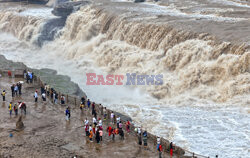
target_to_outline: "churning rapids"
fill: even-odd
[[[94,0],[91,4],[85,5],[70,15],[65,19],[54,16],[51,12],[52,8],[36,5],[20,6],[14,3],[0,3],[0,53],[10,60],[23,62],[28,66],[34,68],[49,68],[57,70],[59,74],[67,75],[82,88],[89,98],[130,116],[139,124],[156,134],[175,142],[178,146],[203,155],[212,157],[217,154],[221,157],[247,158],[250,154],[250,42],[250,2],[246,0],[164,0],[157,2],[135,3],[124,0]],[[163,74],[165,83],[161,86],[86,86],[86,72],[101,74],[124,74],[128,73],[147,74]]]

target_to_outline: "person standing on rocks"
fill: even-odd
[[[9,107],[8,106],[9,109],[9,113],[11,117],[12,114],[12,102],[10,102]]]
[[[111,121],[114,125],[114,115],[113,110],[110,115],[111,119]]]
[[[68,106],[65,112],[66,118],[66,120],[70,120],[70,110]]]
[[[27,72],[26,68],[23,72],[24,79],[26,79]]]
[[[100,137],[99,128],[96,132],[96,140],[99,145],[100,142]]]
[[[54,94],[54,89],[52,87],[50,90],[50,96],[53,103],[54,100],[53,98]]]
[[[4,89],[2,93],[1,93],[3,100],[4,101],[5,101],[5,97],[6,93]]]
[[[18,96],[18,85],[16,84],[14,88],[15,96]]]
[[[22,87],[22,85],[19,81],[18,86],[19,96],[21,96],[22,92],[21,93]]]
[[[18,107],[16,103],[14,106],[14,110],[16,117],[18,114]]]
[[[130,122],[131,121],[127,120],[126,125],[126,129],[129,134],[130,131]]]
[[[170,157],[172,158],[173,154],[173,143],[171,141],[170,146]]]
[[[124,140],[124,132],[122,128],[119,128],[119,133],[121,140]]]
[[[100,117],[99,120],[98,125],[100,130],[104,129],[102,127],[102,121]]]
[[[116,119],[117,127],[118,129],[119,127],[120,119],[119,115]]]
[[[122,129],[123,127],[123,125],[121,121],[119,123],[119,129]]]
[[[92,143],[93,134],[93,131],[91,129],[89,133],[89,138]]]
[[[58,94],[55,90],[54,94],[55,94],[54,100],[55,98],[54,103],[57,104],[58,97]]]
[[[93,117],[93,124],[97,125],[97,121],[95,117]]]
[[[28,73],[29,73],[29,71],[26,75],[26,81],[29,85],[30,79],[30,77]]]
[[[81,112],[83,112],[84,106],[84,105],[81,101],[80,108]]]
[[[144,147],[147,147],[147,133],[146,129],[143,133],[143,137]]]
[[[95,102],[93,102],[92,105],[92,115],[94,115],[95,107]]]
[[[105,106],[103,110],[104,116],[104,120],[108,119],[107,118],[107,110]]]
[[[43,85],[42,84],[40,88],[41,94],[43,94],[45,90]]]
[[[95,131],[96,127],[96,126],[93,122],[92,127],[93,133],[96,134],[96,129]]]
[[[158,135],[157,140],[157,150],[159,150],[160,142],[160,137]]]
[[[87,103],[88,108],[90,108],[91,103],[89,99],[88,98]]]
[[[86,118],[84,122],[85,128],[85,132],[87,137],[89,134],[89,122],[87,118]]]
[[[14,83],[11,87],[12,97],[16,96],[15,95],[14,90],[15,86]]]
[[[103,131],[101,128],[99,131],[100,137],[100,141],[102,141]]]
[[[38,100],[38,94],[36,90],[34,95],[35,101],[36,104]]]
[[[160,143],[159,147],[158,152],[159,150],[159,158],[162,158],[162,154],[163,148],[162,150],[162,145]]]
[[[116,132],[115,128],[112,128],[112,139],[114,142],[115,138]]]
[[[139,134],[138,132],[138,144],[141,145],[142,145],[142,137],[141,133]]]
[[[30,83],[33,83],[33,73],[31,71],[29,75],[30,81]]]
[[[85,98],[84,95],[81,99],[81,103],[85,105]]]

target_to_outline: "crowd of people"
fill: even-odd
[[[90,122],[87,117],[84,121],[84,125],[85,133],[86,137],[91,141],[89,142],[95,142],[99,144],[103,141],[103,136],[106,130],[107,135],[111,140],[115,141],[116,134],[121,140],[125,140],[125,130],[128,134],[131,132],[130,129],[131,124],[129,120],[123,122],[119,116],[115,114],[112,110],[109,116],[107,108],[101,105],[97,106],[95,102],[91,102],[88,98],[87,100],[83,96],[80,101],[81,101],[80,106],[80,110],[83,114],[84,111],[91,111],[92,118]],[[44,103],[46,100],[46,98],[50,98],[53,103],[57,104],[58,97],[60,97],[60,105],[66,105],[66,99],[63,94],[59,96],[59,94],[53,88],[46,84],[41,86],[41,99]],[[148,134],[146,130],[143,131],[141,127],[137,127],[134,132],[135,132],[138,139],[139,146],[143,144],[144,148],[148,146]],[[8,107],[10,116],[12,115],[12,111],[14,111],[15,115],[18,115],[18,109],[20,109],[22,114],[23,112],[26,116],[26,104],[20,101],[16,103],[10,102]],[[22,95],[22,83],[18,81],[18,83],[11,85],[11,93],[13,98],[17,97]],[[34,76],[32,72],[28,72],[24,71],[24,76],[28,84],[32,83]],[[159,153],[159,157],[161,158],[162,154],[163,148],[161,144],[160,137],[157,137],[157,150]],[[66,120],[70,122],[71,112],[70,107],[66,106],[65,114],[66,116]],[[35,102],[36,104],[38,101],[38,91],[36,90],[34,94]],[[173,153],[174,146],[171,141],[170,146],[170,157]],[[6,92],[4,89],[1,94],[4,102],[5,100]],[[104,131],[102,117],[105,122],[107,126]],[[97,110],[101,107],[102,109]],[[98,119],[97,115],[100,116]],[[101,113],[96,113],[99,111]]]
[[[19,98],[22,94],[22,84],[23,83],[19,82],[15,84],[12,84],[10,88],[11,90],[12,97],[12,101],[10,101],[8,108],[10,116],[12,116],[12,114],[13,110],[16,116],[18,115],[18,109],[22,110],[21,111],[21,115],[23,112],[26,116],[26,104],[24,102],[20,101],[19,101],[15,103],[14,102],[15,98],[19,99],[18,96]],[[7,94],[6,90],[3,90],[2,93],[1,92],[3,102],[7,101],[6,100],[6,92]]]

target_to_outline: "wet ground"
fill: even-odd
[[[83,121],[87,116],[91,120],[88,109],[82,114],[78,108],[71,107],[71,120],[66,122],[64,112],[65,106],[54,104],[48,101],[44,103],[39,99],[37,104],[34,103],[33,92],[40,87],[37,84],[23,85],[23,93],[21,97],[17,97],[13,99],[13,102],[24,101],[27,105],[27,115],[23,116],[24,130],[19,132],[15,130],[17,117],[13,115],[10,117],[8,110],[8,105],[11,100],[10,85],[23,79],[0,78],[0,90],[7,90],[6,102],[0,101],[0,145],[0,157],[44,157],[70,157],[77,155],[80,157],[152,157],[158,157],[158,154],[151,142],[148,148],[141,147],[137,145],[137,139],[134,135],[125,133],[125,140],[120,140],[118,136],[116,136],[115,141],[108,137],[105,130],[103,140],[99,145],[95,142],[90,142],[85,136]],[[104,122],[104,129],[106,129],[108,122]],[[14,137],[8,137],[11,132]],[[164,153],[164,157],[167,157],[167,153]],[[20,110],[19,115],[20,117]]]

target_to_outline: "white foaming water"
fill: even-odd
[[[36,8],[34,9],[26,9],[23,11],[19,13],[19,15],[24,16],[32,16],[44,18],[56,17],[50,12],[54,9],[50,8]]]
[[[134,47],[118,40],[113,40],[102,42],[105,38],[105,35],[100,34],[90,39],[91,34],[86,32],[94,32],[97,28],[89,27],[86,25],[80,33],[75,31],[68,32],[62,40],[54,41],[45,45],[41,48],[37,48],[29,43],[19,40],[9,34],[0,34],[0,53],[4,55],[9,59],[16,61],[24,62],[28,66],[34,68],[49,68],[57,70],[59,74],[67,75],[71,77],[72,81],[76,82],[89,98],[108,106],[110,108],[129,115],[139,124],[141,124],[150,131],[164,137],[189,150],[208,156],[212,157],[217,154],[221,157],[245,157],[249,155],[250,130],[249,121],[249,108],[247,100],[246,105],[242,105],[243,101],[238,104],[233,105],[229,104],[214,104],[213,102],[195,97],[191,97],[190,91],[183,94],[176,93],[177,96],[171,99],[158,100],[152,97],[145,91],[143,91],[136,87],[118,86],[86,86],[86,78],[85,74],[88,72],[106,75],[104,74],[107,70],[105,60],[111,61],[109,59],[101,59],[110,55],[114,58],[131,60],[135,60],[136,65],[125,60],[123,61],[130,66],[142,67],[134,70],[139,71],[144,70],[147,72],[155,63],[153,56],[148,55],[153,52],[151,52]],[[186,61],[192,54],[198,54],[198,58],[203,59],[206,65],[213,65],[214,61],[207,62],[208,55],[211,54],[212,47],[207,44],[208,42],[197,40],[190,40],[172,48],[168,52],[169,56],[166,57],[166,63],[170,63],[170,60],[174,60],[177,57],[171,55],[183,56],[181,48],[188,44],[193,46],[183,52],[188,55],[179,63],[175,65],[177,68],[185,66]],[[238,59],[238,56],[232,55],[225,59],[221,57],[219,64],[223,64],[223,60]],[[169,72],[168,81],[178,84],[177,78],[173,77]],[[142,62],[136,63],[138,59],[151,60],[153,62]],[[123,74],[132,69],[121,69],[118,73]],[[250,97],[247,95],[241,96],[238,100]],[[82,20],[85,25],[84,16],[75,20]],[[71,39],[66,36],[72,37],[72,43],[66,43]],[[161,55],[161,52],[156,51],[154,55]],[[86,18],[87,22],[96,18],[94,17],[90,20]],[[126,58],[122,57],[121,54],[125,54]],[[197,66],[191,64],[190,68]],[[203,93],[203,91],[198,91],[195,93]],[[106,47],[108,52],[103,52]],[[80,42],[75,39],[81,38]],[[103,66],[98,68],[97,64]],[[96,20],[92,23],[96,25]],[[197,61],[194,57],[193,62]],[[180,73],[185,75],[185,72]],[[206,91],[209,88],[205,87]],[[70,26],[73,22],[68,24]],[[102,53],[106,54],[104,57]],[[187,71],[185,69],[180,71]]]

